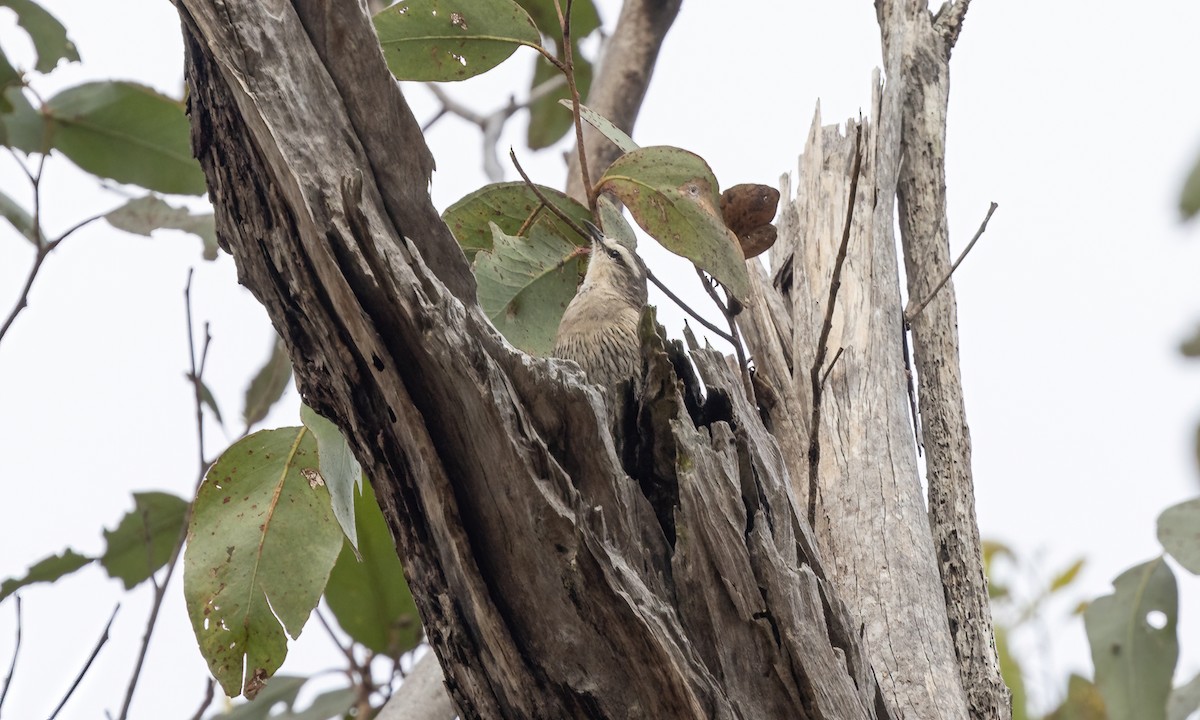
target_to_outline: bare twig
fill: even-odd
[[[500,182],[503,178],[503,169],[499,161],[497,148],[503,127],[511,116],[561,87],[566,81],[563,76],[559,75],[550,78],[532,89],[528,97],[520,103],[511,97],[506,105],[487,114],[478,112],[452,98],[438,85],[432,83],[426,86],[441,104],[441,109],[425,125],[422,130],[426,130],[447,113],[455,115],[466,121],[479,127],[482,133],[484,171],[491,182]]]
[[[360,669],[359,663],[354,656],[351,648],[342,644],[341,640],[336,633],[318,606],[314,611],[316,617],[332,641],[347,659],[351,669],[356,671]]]
[[[537,185],[533,183],[518,161],[514,150],[510,148],[510,157],[521,178],[531,190],[541,203],[574,231],[585,238],[589,237],[589,233],[559,208],[549,201]]]
[[[757,402],[748,365],[737,326],[735,316],[728,303],[720,298],[713,281],[698,267],[694,268],[703,286],[726,320],[729,327],[728,340],[733,346],[741,373],[747,396],[753,402]]]
[[[214,697],[215,681],[212,677],[208,677],[206,683],[206,689],[205,694],[198,709],[190,720],[202,720],[205,711],[211,704]]]
[[[26,280],[19,298],[0,329],[0,341],[2,341],[17,317],[28,305],[28,298],[33,284],[47,256],[69,235],[91,223],[104,217],[106,213],[98,214],[85,219],[74,225],[52,241],[46,241],[43,235],[38,217],[40,203],[37,198],[40,194],[35,185],[35,201],[34,226],[36,253],[34,261],[27,275]],[[39,163],[39,168],[36,183],[40,183],[41,167]]]
[[[920,419],[917,401],[911,357],[909,346],[907,322],[903,322],[901,328],[902,344],[908,397],[913,425],[915,444],[919,455],[923,454],[923,443]]]
[[[18,593],[15,597],[16,611],[16,636],[12,660],[10,667],[5,679],[3,689],[0,693],[0,710],[2,710],[13,677],[15,673],[15,669],[22,641],[22,600]]]
[[[824,371],[819,382],[823,388],[828,378],[837,362],[842,355],[845,348],[839,347],[833,358],[831,360],[828,366]]]
[[[190,367],[189,377],[192,382],[198,442],[199,471],[193,498],[203,480],[208,467],[205,450],[202,390],[202,380],[211,338],[207,322],[204,329],[204,342],[198,357],[195,345],[191,296],[191,284],[194,270],[189,270],[185,291],[185,299]],[[194,501],[188,504],[180,531],[168,562],[162,582],[156,585],[155,595],[140,649],[118,719],[126,720],[136,688],[148,651],[149,646],[169,583],[182,551],[193,510]]]
[[[731,344],[735,343],[734,337],[721,329],[696,312],[674,293],[651,272],[647,268],[647,276],[650,281],[682,310],[708,330],[727,342]]]
[[[584,192],[590,210],[595,216],[597,200],[592,186],[583,134],[583,125],[580,109],[581,102],[574,74],[573,52],[570,29],[570,22],[573,0],[566,0],[566,9],[564,13],[558,0],[554,0],[554,6],[559,17],[562,33],[562,50],[565,67],[565,75],[572,104],[572,114],[576,138],[576,144]]]
[[[841,282],[841,274],[847,253],[856,203],[857,187],[860,175],[862,155],[860,121],[856,129],[855,154],[852,168],[848,202],[842,237],[832,271],[827,303],[810,376],[812,400],[812,412],[810,426],[809,457],[808,521],[815,524],[818,489],[817,474],[820,455],[819,430],[821,401],[823,386],[821,374],[828,348],[828,339],[832,329],[834,309]]]
[[[953,274],[986,230],[989,221],[998,206],[996,202],[991,202],[988,210],[980,226],[972,239],[952,265],[950,269],[922,302],[907,309],[904,314],[905,324],[909,324],[919,315],[951,278]]]
[[[114,609],[98,641],[84,665],[66,693],[48,719],[54,720],[73,694],[101,650],[108,640],[111,627],[120,608],[119,602]]]

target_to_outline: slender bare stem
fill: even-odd
[[[15,669],[22,641],[22,601],[19,594],[15,596],[16,610],[16,636],[12,660],[10,667],[5,679],[3,689],[0,693],[0,710],[1,712],[13,677],[15,673]]]
[[[590,210],[595,216],[596,210],[596,198],[593,191],[583,135],[583,123],[580,111],[581,100],[575,78],[570,27],[570,20],[573,0],[566,0],[565,14],[558,0],[553,1],[559,19],[562,32],[562,52],[565,68],[564,72],[567,82],[572,104],[572,114],[576,137],[576,144],[585,196]]]
[[[810,380],[812,400],[812,411],[810,424],[808,518],[810,524],[815,523],[818,491],[817,473],[820,455],[819,431],[823,384],[822,371],[828,350],[828,339],[832,329],[834,311],[841,282],[841,274],[847,254],[856,203],[857,188],[861,170],[862,151],[861,142],[861,120],[856,130],[855,154],[851,175],[847,208],[842,236],[832,271],[826,308],[813,363],[810,369]]]
[[[699,314],[674,293],[651,272],[647,270],[648,279],[652,283],[681,309],[705,328],[730,344],[734,344],[735,340],[733,336],[721,329]]]
[[[198,490],[208,466],[205,452],[202,389],[202,379],[211,337],[207,323],[204,329],[204,343],[198,356],[195,345],[191,293],[193,270],[189,270],[185,293],[185,299],[190,365],[189,378],[192,382],[198,442],[199,471],[193,498]],[[126,720],[136,688],[148,651],[149,646],[169,583],[181,555],[194,506],[194,499],[186,509],[180,531],[168,562],[162,582],[156,586],[154,599],[133,674],[127,687],[119,719]]]
[[[823,387],[837,362],[843,354],[844,348],[840,346],[822,375],[820,383]]]
[[[952,276],[986,230],[989,221],[998,206],[996,202],[991,202],[988,210],[980,226],[971,240],[953,264],[950,269],[923,301],[905,311],[904,316],[907,325],[919,315],[951,278]]]
[[[205,694],[198,709],[190,720],[202,720],[205,711],[211,704],[214,697],[215,681],[212,677],[207,678]]]
[[[510,157],[516,169],[524,181],[541,203],[574,231],[585,238],[589,237],[589,233],[559,208],[549,201],[537,185],[533,183],[518,161],[514,150],[510,149]]]
[[[73,694],[88,671],[102,648],[109,639],[109,632],[117,614],[120,608],[119,602],[114,609],[99,639],[84,665],[66,693],[48,719],[54,720]]]
[[[750,377],[749,368],[736,324],[736,318],[729,305],[726,301],[722,300],[713,283],[699,267],[694,268],[705,290],[716,305],[726,320],[729,327],[728,340],[733,346],[738,361],[747,395],[750,400],[756,403],[756,398],[753,388],[752,378]]]

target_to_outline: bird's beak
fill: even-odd
[[[591,241],[593,245],[601,241],[604,237],[602,231],[590,221],[583,221],[590,236]]]

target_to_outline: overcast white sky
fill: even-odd
[[[1022,645],[1041,704],[1055,702],[1068,670],[1091,673],[1082,623],[1066,613],[1079,600],[1106,593],[1115,574],[1158,553],[1154,522],[1159,511],[1200,491],[1191,445],[1200,406],[1200,368],[1179,358],[1177,345],[1200,319],[1200,231],[1177,222],[1177,189],[1200,149],[1200,102],[1194,81],[1200,5],[1190,0],[1160,0],[1139,5],[1095,0],[976,0],[954,55],[948,145],[950,225],[955,253],[971,237],[991,200],[1000,206],[984,238],[956,276],[966,399],[973,440],[980,523],[984,536],[1005,541],[1050,572],[1082,554],[1089,560],[1079,592],[1053,607],[1048,641],[1031,636]],[[187,365],[182,291],[189,267],[196,266],[195,312],[213,324],[209,379],[236,436],[243,387],[269,351],[269,329],[263,311],[240,286],[230,257],[203,264],[195,238],[166,232],[150,241],[97,225],[70,238],[46,263],[27,309],[0,348],[0,471],[6,499],[0,506],[0,578],[23,574],[28,564],[68,545],[92,554],[103,551],[101,532],[131,507],[130,491],[164,489],[187,496],[195,480],[195,443]],[[818,99],[827,124],[869,111],[871,70],[881,62],[872,2],[686,2],[666,44],[634,138],[644,145],[672,143],[705,156],[723,184],[771,182],[794,169]],[[149,609],[149,587],[127,596],[95,568],[58,583],[25,590],[24,646],[6,709],[14,718],[47,716],[83,662],[115,603],[123,602],[111,640],[62,717],[96,717],[119,706]],[[163,0],[42,0],[67,26],[85,61],[37,84],[43,94],[92,78],[136,79],[178,97],[182,86],[182,51],[175,11]],[[132,714],[137,718],[189,716],[201,696],[205,671],[186,618],[176,577]],[[448,117],[428,134],[439,166],[432,193],[439,209],[483,184],[476,131]],[[43,207],[51,233],[121,202],[59,157],[48,162]],[[526,86],[532,54],[525,50],[486,78],[446,89],[481,110],[498,106]],[[1180,679],[1200,672],[1200,583],[1177,568],[1182,587]],[[6,226],[0,229],[0,312],[8,313],[31,261],[30,247]],[[307,673],[338,665],[335,651],[315,625],[295,644],[282,672]],[[557,186],[564,176],[559,150],[521,160],[538,181]],[[0,157],[0,189],[25,201],[28,187],[10,157]],[[28,64],[27,43],[2,10],[0,40],[6,52]],[[0,607],[0,666],[8,667],[15,626],[12,601]],[[427,91],[412,87],[406,92],[420,120],[435,112]],[[277,426],[297,422],[294,392],[271,417]],[[518,115],[503,142],[521,151],[525,117]],[[660,275],[671,277],[669,260],[649,247],[644,251]],[[605,26],[615,21],[617,0],[600,0]],[[666,303],[659,305],[671,331],[682,321]],[[208,437],[214,451],[227,441],[216,429]],[[675,284],[698,293],[689,271]]]

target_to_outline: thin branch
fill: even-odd
[[[208,677],[206,683],[206,689],[205,694],[198,709],[190,720],[202,720],[204,712],[211,704],[214,698],[215,681],[212,677]]]
[[[972,239],[952,265],[950,269],[924,300],[917,305],[906,310],[904,314],[905,323],[909,324],[919,315],[951,278],[952,276],[986,230],[989,221],[998,206],[996,202],[991,202],[985,217]]]
[[[357,671],[360,669],[359,663],[355,659],[351,648],[343,644],[318,606],[314,611],[315,615],[332,641],[335,645],[347,659],[351,669]]]
[[[574,74],[573,51],[570,30],[570,20],[573,0],[566,0],[566,10],[564,14],[558,0],[554,0],[554,5],[558,14],[562,31],[562,50],[565,63],[565,75],[571,97],[573,122],[575,127],[576,143],[585,196],[590,210],[595,216],[597,200],[593,192],[583,134],[583,123],[580,110],[581,102]]]
[[[518,161],[514,150],[510,148],[510,158],[521,177],[541,203],[574,231],[585,238],[590,236],[588,232],[556,206],[548,200],[537,185],[533,183]]]
[[[34,262],[27,275],[26,280],[19,298],[0,329],[0,341],[2,341],[17,317],[28,305],[28,298],[32,287],[47,256],[55,249],[70,235],[76,231],[104,217],[107,213],[98,214],[85,219],[71,227],[54,240],[48,242],[44,239],[39,220],[37,218],[40,203],[37,199],[40,193],[35,188],[35,204],[34,223],[35,243],[37,248]],[[39,178],[41,170],[39,165]]]
[[[913,425],[915,443],[919,455],[923,454],[923,441],[912,366],[908,335],[907,320],[902,325],[901,332],[907,391]]]
[[[0,710],[1,712],[14,675],[20,648],[22,641],[22,600],[18,593],[15,597],[16,609],[16,636],[12,660],[10,667],[5,679],[3,689],[0,693]]]
[[[832,271],[827,303],[810,376],[812,399],[809,446],[809,476],[808,521],[815,524],[818,488],[817,475],[820,453],[819,432],[821,399],[823,387],[820,374],[825,362],[828,340],[832,327],[836,301],[841,282],[841,274],[847,254],[856,203],[857,188],[861,170],[862,151],[861,142],[861,119],[856,129],[855,154],[852,168],[848,202],[842,237]]]
[[[650,281],[682,310],[708,330],[727,342],[731,344],[735,343],[734,337],[727,332],[721,329],[699,314],[674,293],[651,272],[647,268],[647,276]]]
[[[720,298],[714,285],[699,267],[694,268],[703,286],[726,320],[730,330],[728,336],[730,341],[734,348],[747,396],[752,402],[756,402],[756,397],[753,388],[752,378],[750,376],[749,368],[736,324],[736,319],[728,304]]]
[[[844,349],[843,347],[839,347],[837,351],[822,375],[820,381],[821,386],[824,387],[828,378],[836,364],[838,360],[842,356]]]
[[[199,468],[198,477],[193,495],[198,491],[208,467],[205,450],[202,387],[202,379],[211,337],[207,323],[204,330],[204,342],[198,358],[195,346],[191,294],[191,286],[194,269],[190,269],[185,289],[185,300],[190,366],[189,377],[192,381],[197,434],[198,440]],[[126,720],[136,688],[148,651],[149,646],[169,583],[181,555],[194,507],[192,502],[185,511],[181,528],[169,559],[162,583],[156,586],[153,603],[140,649],[118,719]]]
[[[73,694],[88,671],[102,648],[108,641],[110,628],[120,608],[119,602],[114,609],[104,629],[102,634],[83,667],[58,705],[49,717],[49,720],[54,720]]]

